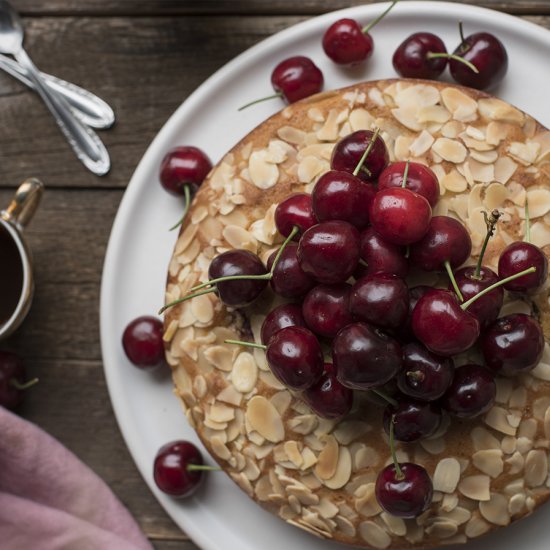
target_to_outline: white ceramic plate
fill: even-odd
[[[131,366],[125,357],[120,342],[124,327],[134,316],[155,313],[163,302],[166,273],[176,234],[167,232],[169,227],[180,215],[182,203],[163,191],[158,182],[158,167],[163,154],[174,145],[192,144],[202,148],[216,161],[249,131],[283,106],[279,100],[259,104],[242,112],[235,110],[246,101],[271,93],[270,74],[273,67],[284,58],[299,54],[310,56],[324,73],[326,89],[344,86],[365,79],[387,78],[396,76],[391,64],[392,53],[405,37],[416,31],[431,31],[441,36],[451,52],[458,42],[457,20],[463,20],[466,34],[483,30],[494,33],[503,41],[509,54],[509,73],[495,93],[528,112],[550,127],[550,112],[547,105],[547,71],[550,54],[550,32],[535,25],[501,13],[465,5],[434,2],[402,2],[372,32],[376,44],[374,55],[363,70],[350,72],[333,65],[320,48],[322,34],[329,24],[341,17],[354,17],[365,24],[382,12],[386,4],[362,6],[314,18],[281,32],[250,49],[226,65],[199,87],[173,115],[155,139],[139,164],[122,202],[112,230],[104,267],[101,297],[101,343],[107,381],[116,416],[129,449],[143,477],[168,514],[205,550],[278,550],[282,548],[308,550],[334,550],[345,547],[326,541],[320,541],[272,516],[255,504],[224,474],[212,474],[197,496],[185,501],[176,501],[159,492],[152,479],[152,464],[157,449],[166,442],[177,439],[199,441],[182,414],[178,400],[172,395],[170,379],[142,372]],[[467,546],[467,550],[494,548],[513,550],[523,546],[533,550],[548,550],[547,525],[550,520],[550,505],[530,518]]]

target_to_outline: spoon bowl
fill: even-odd
[[[21,21],[17,13],[9,3],[4,0],[0,0],[0,52],[7,54],[14,55],[20,51],[22,47],[24,33]]]

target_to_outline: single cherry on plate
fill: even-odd
[[[480,365],[474,364],[468,364],[456,369],[453,380],[449,388],[441,400],[441,406],[452,415],[461,418],[473,418],[478,416],[489,410],[493,404],[496,396],[496,385],[494,379],[494,375],[486,368]]]
[[[298,247],[297,243],[289,243],[281,254],[275,266],[273,265],[277,255],[278,251],[273,252],[268,259],[267,268],[273,274],[270,283],[271,287],[275,293],[285,298],[293,299],[302,297],[316,285],[315,280],[303,271],[299,264],[297,256],[297,251]]]
[[[393,67],[400,76],[407,78],[430,79],[434,80],[438,78],[445,69],[447,64],[447,59],[444,57],[433,57],[429,54],[446,54],[447,50],[442,40],[437,36],[432,33],[426,32],[418,32],[411,35],[400,44],[394,53],[392,59]]]
[[[271,76],[271,83],[275,93],[271,95],[258,99],[252,101],[242,106],[238,110],[240,111],[254,104],[279,97],[288,103],[293,103],[317,93],[322,90],[324,82],[323,74],[310,58],[303,56],[294,56],[281,61],[273,70]]]
[[[289,326],[307,327],[305,320],[302,314],[302,309],[300,305],[291,303],[279,305],[275,308],[267,315],[262,324],[261,329],[261,340],[263,344],[268,344],[274,334],[280,330]]]
[[[308,327],[316,334],[323,337],[332,338],[336,336],[340,329],[353,322],[349,307],[351,285],[344,283],[332,285],[316,285],[305,297],[302,306],[302,310],[303,316]]]
[[[143,369],[155,368],[165,363],[163,335],[163,324],[161,320],[156,317],[150,316],[141,316],[129,322],[124,331],[122,337],[122,342],[123,348],[127,357],[134,366]]]
[[[164,189],[173,194],[184,196],[186,189],[191,195],[196,192],[212,168],[212,164],[209,158],[201,149],[191,146],[179,146],[169,151],[164,157],[161,163],[160,170],[160,181]]]
[[[395,421],[394,430],[394,436],[396,440],[406,442],[412,442],[429,437],[435,433],[440,426],[442,416],[440,406],[434,403],[424,402],[401,398],[396,405],[388,404],[384,410],[383,425],[386,433],[390,434],[390,426],[392,419]]]
[[[275,210],[274,218],[277,229],[284,237],[288,237],[296,226],[299,230],[292,239],[298,241],[302,234],[308,229],[318,223],[318,221],[313,211],[312,198],[310,194],[304,193],[296,193],[289,196],[279,203]]]
[[[395,0],[383,13],[363,29],[355,19],[346,18],[340,19],[333,23],[326,31],[323,37],[322,42],[323,49],[328,57],[337,64],[353,66],[363,62],[371,56],[374,48],[374,43],[369,31],[391,10],[398,0]]]
[[[307,389],[302,393],[301,397],[316,414],[322,418],[333,419],[342,418],[350,412],[353,404],[353,390],[344,386],[337,380],[335,370],[333,364],[325,362],[323,375],[314,385]]]
[[[508,376],[513,376],[528,372],[537,366],[543,354],[545,343],[544,336],[540,325],[535,318],[529,315],[518,313],[499,318],[485,330],[481,338],[481,346],[486,365],[497,374]]]
[[[37,377],[27,381],[24,365],[22,359],[14,353],[6,351],[0,351],[0,405],[8,409],[14,409],[23,401],[23,392],[38,382]]]

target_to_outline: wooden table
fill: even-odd
[[[16,185],[28,176],[40,177],[48,188],[41,208],[27,233],[35,257],[36,295],[30,315],[16,335],[2,345],[2,349],[12,349],[24,357],[30,374],[40,377],[40,385],[30,390],[20,414],[44,428],[91,466],[110,486],[129,509],[157,549],[197,549],[166,515],[143,482],[121,437],[107,393],[100,354],[98,310],[102,264],[111,226],[128,180],[153,137],[176,108],[201,82],[233,57],[259,41],[310,16],[354,4],[369,3],[364,0],[239,0],[12,0],[24,18],[27,48],[39,67],[96,92],[113,106],[117,115],[116,128],[102,134],[114,162],[109,176],[100,179],[85,171],[70,150],[38,97],[7,76],[0,73],[0,168],[0,206],[6,205]],[[467,0],[467,3],[503,10],[550,28],[550,2],[546,0]]]

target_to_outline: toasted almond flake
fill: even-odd
[[[532,450],[527,453],[525,461],[525,473],[524,475],[526,484],[531,487],[538,487],[544,483],[548,474],[548,460],[546,451],[542,450]]]
[[[400,88],[395,95],[395,100],[398,106],[403,107],[417,108],[422,107],[436,105],[439,101],[440,97],[439,90],[434,86],[423,84],[417,84],[411,86]]]
[[[201,248],[200,244],[198,240],[194,240],[185,250],[184,252],[176,256],[178,262],[182,265],[186,265],[192,262],[197,257],[199,253]]]
[[[493,406],[485,416],[484,420],[487,425],[500,432],[505,434],[514,436],[517,430],[517,426],[515,427],[511,426],[508,420],[507,415],[507,410],[497,406]]]
[[[283,416],[286,411],[291,404],[292,396],[290,392],[285,389],[273,395],[270,400],[271,402],[279,412]]]
[[[503,208],[505,202],[508,197],[508,192],[507,187],[500,183],[493,182],[487,187],[483,201],[486,208],[491,211],[495,209]]]
[[[444,107],[440,105],[431,105],[419,108],[417,114],[417,118],[420,123],[426,123],[430,122],[443,123],[447,122],[451,117],[450,112]]]
[[[386,512],[382,512],[380,516],[383,521],[388,528],[391,533],[397,536],[401,537],[406,535],[407,529],[406,525],[403,519],[389,514]]]
[[[461,479],[458,485],[458,490],[465,496],[474,500],[481,501],[488,501],[490,498],[490,477],[486,475],[471,475],[473,476],[468,476]]]
[[[453,536],[458,532],[458,528],[457,524],[453,521],[449,520],[445,518],[436,518],[426,529],[426,533],[438,539],[447,539]]]
[[[176,256],[180,254],[186,250],[190,245],[194,238],[198,230],[198,225],[189,224],[183,231],[178,238],[175,246],[174,253]]]
[[[235,415],[235,409],[226,405],[222,403],[216,403],[211,406],[209,414],[210,418],[215,422],[221,423],[225,423],[230,421],[234,419]]]
[[[207,324],[211,322],[214,316],[214,310],[212,302],[207,294],[206,295],[198,296],[190,301],[191,306],[191,312],[198,321],[203,324]]]
[[[459,137],[460,137],[464,144],[469,150],[472,155],[484,153],[493,151],[494,146],[489,144],[485,141],[481,141],[474,139],[470,137],[464,133],[461,133]]]
[[[334,436],[330,435],[326,437],[325,446],[319,455],[315,470],[316,475],[322,480],[326,480],[332,478],[335,474],[338,462],[339,450],[339,446]]]
[[[526,496],[523,494],[514,494],[510,499],[508,505],[508,511],[511,516],[518,514],[524,509],[526,501]]]
[[[377,549],[385,549],[389,547],[391,543],[391,538],[384,529],[372,521],[365,521],[359,524],[359,532],[364,541],[368,544]]]
[[[470,158],[467,162],[470,173],[474,181],[479,182],[489,182],[494,181],[494,164],[485,164],[477,161],[472,158]]]
[[[529,213],[531,219],[537,218],[543,216],[550,211],[550,190],[542,188],[527,189],[527,198],[529,206]],[[518,209],[518,214],[521,219],[525,219],[525,211],[522,204]]]
[[[267,150],[261,150],[259,151],[255,151],[250,155],[248,169],[251,181],[257,187],[261,189],[267,189],[273,187],[277,182],[279,175],[279,170],[276,164],[274,164],[268,161],[268,154]]]
[[[257,431],[260,435],[269,441],[275,443],[279,442],[284,438],[285,432],[284,426],[281,417],[276,409],[265,397],[257,395],[252,398],[248,403],[246,413],[246,417],[253,429]]]
[[[464,122],[469,122],[476,119],[478,106],[476,101],[458,89],[449,87],[442,90],[441,93],[441,99],[446,108],[451,112],[453,119]]]
[[[232,457],[231,452],[222,440],[220,436],[215,436],[210,439],[210,442],[213,452],[220,458],[227,461]]]
[[[453,169],[440,180],[440,184],[446,189],[452,192],[457,193],[461,193],[467,189],[467,181],[457,170]]]
[[[541,362],[531,371],[531,375],[538,379],[546,381],[550,381],[550,364]]]
[[[277,134],[282,140],[295,145],[300,145],[305,142],[306,134],[304,131],[298,129],[291,126],[283,126],[277,130]]]
[[[540,144],[533,142],[522,143],[520,142],[511,142],[507,149],[508,153],[516,160],[525,166],[529,166],[535,162],[540,150]]]
[[[321,141],[335,141],[338,137],[338,124],[339,112],[335,109],[331,109],[321,129],[316,133],[316,137]]]
[[[330,489],[339,489],[345,485],[349,480],[351,475],[352,467],[351,455],[347,447],[340,447],[338,457],[338,461],[335,473],[332,477],[323,481],[324,485]]]
[[[454,458],[445,458],[440,460],[436,467],[433,477],[433,482],[434,490],[446,493],[454,493],[460,478],[460,463]]]
[[[376,516],[382,512],[382,510],[376,498],[375,491],[375,483],[371,482],[361,486],[358,490],[355,491],[356,500],[355,498],[355,508],[358,513],[365,517],[372,517]]]
[[[235,389],[233,385],[227,385],[216,397],[217,400],[237,407],[241,404],[242,399],[242,395]]]
[[[466,148],[458,141],[447,138],[438,138],[432,146],[432,150],[443,159],[457,164],[462,162],[466,159],[467,152]]]
[[[290,461],[294,463],[299,469],[303,463],[303,458],[299,449],[298,442],[291,440],[284,443],[284,448],[287,455]]]
[[[322,122],[326,119],[323,113],[320,109],[316,107],[312,107],[307,111],[307,115],[309,119],[317,122]]]
[[[405,108],[396,108],[391,110],[393,117],[400,123],[407,128],[411,130],[419,132],[423,130],[423,126],[417,121],[416,114],[416,108],[412,107]]]
[[[302,435],[306,435],[310,433],[314,430],[317,425],[318,421],[318,416],[311,414],[306,414],[297,416],[289,420],[288,424],[291,430]]]
[[[484,521],[484,520],[477,516],[474,516],[467,524],[465,528],[465,533],[467,537],[471,538],[475,538],[480,536],[488,532],[491,526]]]
[[[222,234],[225,239],[233,248],[237,248],[249,250],[253,252],[256,252],[258,246],[258,242],[251,233],[239,226],[235,225],[229,225],[224,228]]]
[[[520,472],[523,470],[525,461],[523,455],[517,450],[514,454],[504,461],[509,465],[508,474],[515,474]]]
[[[477,102],[480,114],[484,117],[495,121],[506,122],[519,125],[523,125],[525,118],[523,113],[509,104],[499,99],[493,97],[491,98],[481,99]]]
[[[423,130],[420,134],[412,143],[409,148],[411,154],[416,157],[420,157],[428,151],[434,142],[434,138],[427,130]]]
[[[515,452],[516,450],[517,443],[517,439],[514,437],[509,436],[505,436],[502,440],[501,444],[502,452],[506,454],[511,454]]]
[[[308,183],[314,180],[316,176],[325,171],[328,170],[328,166],[326,162],[320,160],[314,156],[308,156],[302,159],[298,166],[298,178],[300,182],[304,183]]]
[[[495,162],[499,157],[497,151],[493,150],[481,152],[480,151],[470,150],[470,157],[475,160],[481,163],[486,164],[491,164]]]
[[[461,122],[452,120],[443,125],[441,129],[441,133],[443,137],[449,138],[453,139],[458,137],[464,129],[464,124]]]
[[[255,387],[258,374],[258,370],[253,356],[247,352],[241,352],[237,357],[233,366],[231,379],[234,387],[241,393],[248,393]]]
[[[539,247],[544,247],[550,244],[550,227],[542,222],[535,222],[531,227],[531,243]]]
[[[491,449],[487,450],[478,451],[472,455],[472,464],[479,470],[493,478],[498,477],[503,472],[504,466],[502,458],[502,451],[498,449]]]
[[[406,136],[398,136],[395,141],[394,148],[394,152],[395,160],[405,160],[409,158],[410,154],[410,147],[414,140],[410,137]]]
[[[496,493],[491,495],[491,499],[479,503],[479,511],[484,518],[491,523],[501,526],[507,526],[510,522],[510,516],[508,510],[508,500],[501,494]]]
[[[358,108],[351,111],[349,118],[350,125],[353,131],[363,130],[367,130],[371,129],[375,119],[368,111],[362,108]]]
[[[204,357],[210,364],[223,371],[227,372],[231,371],[233,362],[234,351],[227,346],[216,345],[210,347],[204,351]]]

